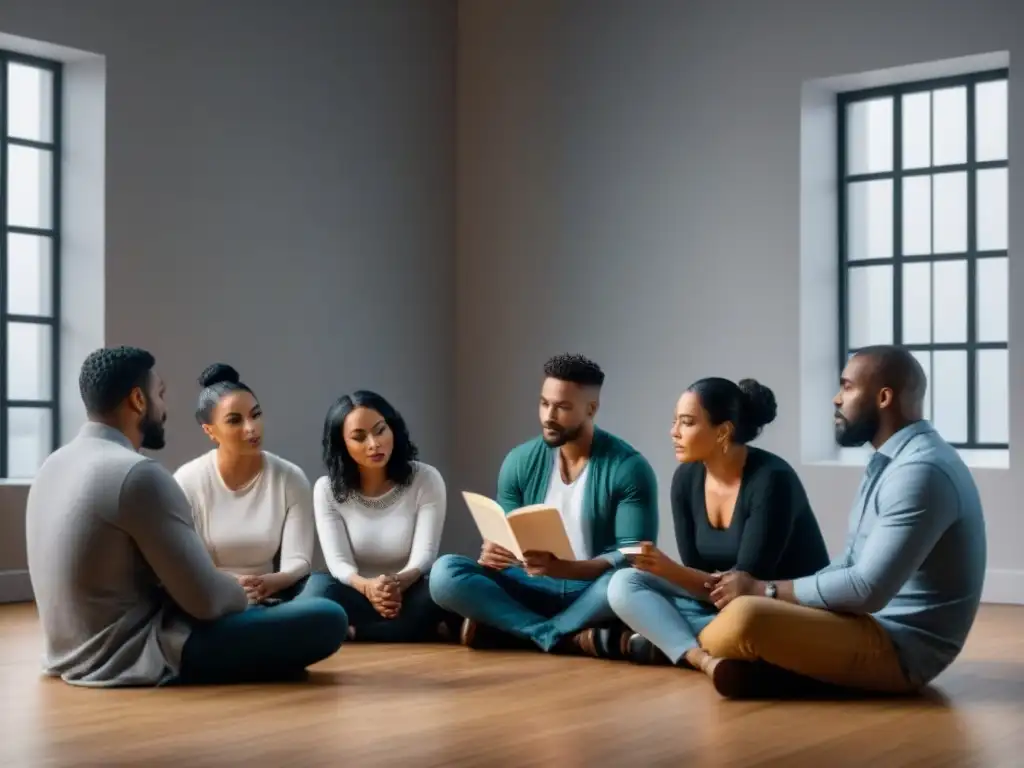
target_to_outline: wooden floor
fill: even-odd
[[[257,687],[99,691],[79,689],[39,676],[40,636],[33,605],[0,606],[0,687],[4,708],[0,723],[0,764],[14,766],[341,766],[363,768],[374,766],[685,766],[811,766],[922,766],[1024,766],[1024,608],[985,606],[963,656],[934,686],[934,695],[910,702],[731,702],[720,700],[699,673],[529,653],[476,652],[453,646],[349,646],[314,670],[308,682]]]

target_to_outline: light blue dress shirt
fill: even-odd
[[[908,679],[915,685],[925,685],[949,666],[960,652],[979,608],[987,560],[986,532],[981,502],[973,477],[960,456],[925,420],[906,427],[889,438],[870,459],[852,510],[844,553],[819,573],[793,581],[795,596],[801,604],[843,613],[872,614],[890,635]]]

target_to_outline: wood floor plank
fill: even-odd
[[[79,689],[39,676],[40,635],[33,605],[0,606],[0,688],[3,692],[3,716],[0,720],[0,764],[15,766],[309,766],[627,766],[859,766],[983,767],[1024,766],[1024,608],[985,605],[962,657],[922,698],[908,701],[782,702],[730,702],[719,699],[699,673],[529,653],[475,652],[452,646],[351,646],[313,669],[307,682],[280,685],[99,691]]]

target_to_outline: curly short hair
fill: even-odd
[[[146,350],[130,346],[119,346],[111,348],[101,348],[91,353],[82,364],[79,379],[79,389],[87,414],[98,416],[109,415],[126,399],[135,387],[146,389],[150,373],[155,364],[155,357]]]
[[[560,354],[549,359],[544,366],[544,373],[546,377],[576,384],[580,386],[601,388],[605,379],[605,374],[595,362],[579,354]]]
[[[398,411],[382,396],[371,391],[361,390],[352,394],[340,397],[329,409],[324,422],[322,441],[322,459],[327,471],[333,497],[340,503],[346,501],[354,490],[359,490],[361,484],[359,467],[348,451],[343,433],[344,421],[348,414],[360,407],[377,410],[393,433],[393,451],[386,467],[386,476],[398,486],[410,485],[415,473],[414,461],[418,458],[418,449],[411,439],[406,423]]]

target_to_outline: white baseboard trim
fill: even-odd
[[[1024,605],[1024,570],[996,569],[989,569],[986,574],[982,597],[982,603],[995,604]],[[29,574],[27,570],[0,571],[0,603],[32,602],[33,594]]]
[[[0,603],[32,602],[34,596],[28,570],[9,570],[0,572]]]
[[[982,603],[1024,605],[1024,570],[996,569],[989,569],[986,574],[982,597]]]

